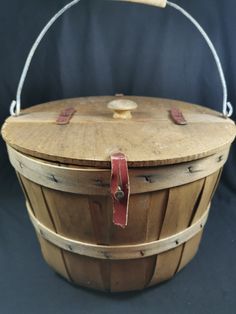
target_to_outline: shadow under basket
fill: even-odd
[[[7,144],[10,161],[15,169],[25,195],[29,215],[37,234],[45,260],[55,271],[73,283],[98,290],[116,292],[140,290],[170,279],[192,259],[197,252],[208,216],[211,201],[219,181],[223,166],[227,160],[230,146],[235,136],[235,125],[232,120],[223,118],[218,112],[198,106],[176,101],[144,97],[106,96],[108,97],[92,97],[58,101],[36,106],[22,111],[21,116],[8,118],[3,126],[2,133]],[[176,124],[170,114],[178,108],[181,117],[185,119],[185,124]],[[125,114],[126,118],[114,117],[118,114]],[[132,117],[130,109],[135,110]],[[111,109],[115,111],[112,117]]]

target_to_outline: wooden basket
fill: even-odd
[[[143,289],[171,278],[187,264],[197,252],[209,211],[211,200],[218,184],[223,166],[227,160],[230,147],[236,133],[234,122],[215,111],[198,106],[177,101],[143,97],[120,96],[94,97],[64,100],[36,106],[19,112],[6,120],[2,130],[3,137],[7,144],[10,161],[15,169],[25,195],[28,212],[37,234],[45,260],[54,270],[73,283],[99,290],[117,292]],[[21,84],[16,107],[20,108],[19,97],[23,84]]]

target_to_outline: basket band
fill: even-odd
[[[8,152],[10,161],[15,170],[30,181],[54,190],[78,194],[95,195],[109,195],[110,191],[111,169],[105,169],[87,168],[62,165],[61,166],[34,158],[25,155],[8,146]],[[214,154],[214,155],[197,160],[178,164],[146,168],[129,168],[130,188],[130,194],[136,194],[150,192],[187,184],[206,177],[216,172],[223,167],[228,158],[229,150],[229,146]]]
[[[134,259],[144,258],[150,256],[156,255],[178,247],[182,245],[191,239],[201,231],[202,231],[207,221],[209,213],[210,205],[204,214],[196,223],[182,231],[172,236],[155,241],[147,243],[138,244],[134,245],[112,246],[99,245],[77,241],[63,236],[54,232],[41,223],[34,215],[32,209],[27,201],[26,204],[31,221],[37,233],[43,237],[47,241],[64,250],[77,254],[89,257],[101,259],[119,260]]]

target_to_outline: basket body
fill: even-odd
[[[187,264],[197,252],[208,215],[211,200],[218,184],[223,166],[227,160],[231,144],[235,136],[235,125],[232,120],[223,118],[217,112],[195,105],[169,100],[141,97],[127,97],[138,104],[138,108],[129,119],[115,119],[108,107],[117,97],[92,97],[58,101],[33,107],[26,110],[18,117],[12,117],[6,120],[1,132],[8,147],[9,159],[15,169],[25,195],[29,214],[38,236],[44,258],[53,269],[71,282],[87,287],[104,291],[118,292],[140,290],[170,279]],[[126,203],[127,223],[117,225],[114,219],[116,209],[112,192],[114,175],[111,154],[115,147],[127,158],[127,169],[129,180],[126,187],[130,192]],[[170,115],[171,110],[177,107],[187,120],[185,125],[175,124]],[[119,95],[118,99],[127,105],[132,104]],[[64,124],[65,115],[68,111],[70,119]],[[120,184],[124,187],[122,174]],[[59,116],[63,124],[57,122]]]
[[[134,194],[130,197],[128,226],[123,230],[112,223],[112,207],[110,195],[91,195],[91,189],[88,188],[87,193],[81,194],[60,191],[54,188],[49,188],[33,181],[39,181],[27,173],[27,168],[32,166],[25,162],[18,166],[11,155],[11,161],[15,167],[29,206],[38,221],[51,230],[68,238],[96,245],[131,245],[147,243],[174,235],[195,223],[206,213],[220,178],[223,160],[220,163],[216,162],[217,170],[212,169],[213,173],[207,176],[186,184],[163,189],[160,187],[155,191]],[[136,259],[114,260],[107,255],[107,259],[99,259],[78,254],[61,249],[44,238],[39,232],[37,233],[44,259],[54,270],[71,282],[87,287],[104,291],[121,292],[135,290],[140,290],[172,278],[180,270],[194,257],[198,250],[203,231],[199,229],[198,233],[185,243],[163,253],[145,257],[145,253]],[[93,182],[102,179],[95,174]],[[189,170],[189,163],[180,165]],[[147,183],[146,181],[140,189],[146,190]],[[215,162],[220,157],[216,153]],[[143,177],[143,170],[138,171]],[[227,150],[223,158],[227,158]],[[168,166],[166,174],[168,177]],[[197,171],[193,176],[192,181]]]

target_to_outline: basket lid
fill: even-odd
[[[129,167],[153,166],[179,163],[198,159],[215,153],[229,145],[233,142],[236,132],[235,124],[232,120],[223,118],[220,113],[200,106],[172,100],[145,97],[127,96],[104,97],[90,97],[56,101],[35,106],[22,111],[21,116],[8,118],[3,126],[2,135],[8,145],[25,154],[50,161],[83,166],[110,167],[110,157],[112,153],[121,152],[127,156]],[[170,111],[177,107],[177,120],[180,124],[174,122],[176,116],[171,117]],[[69,108],[74,108],[77,112],[67,111],[67,118],[60,113]],[[178,111],[181,111],[187,124],[180,125],[183,121],[181,114],[178,120]]]

